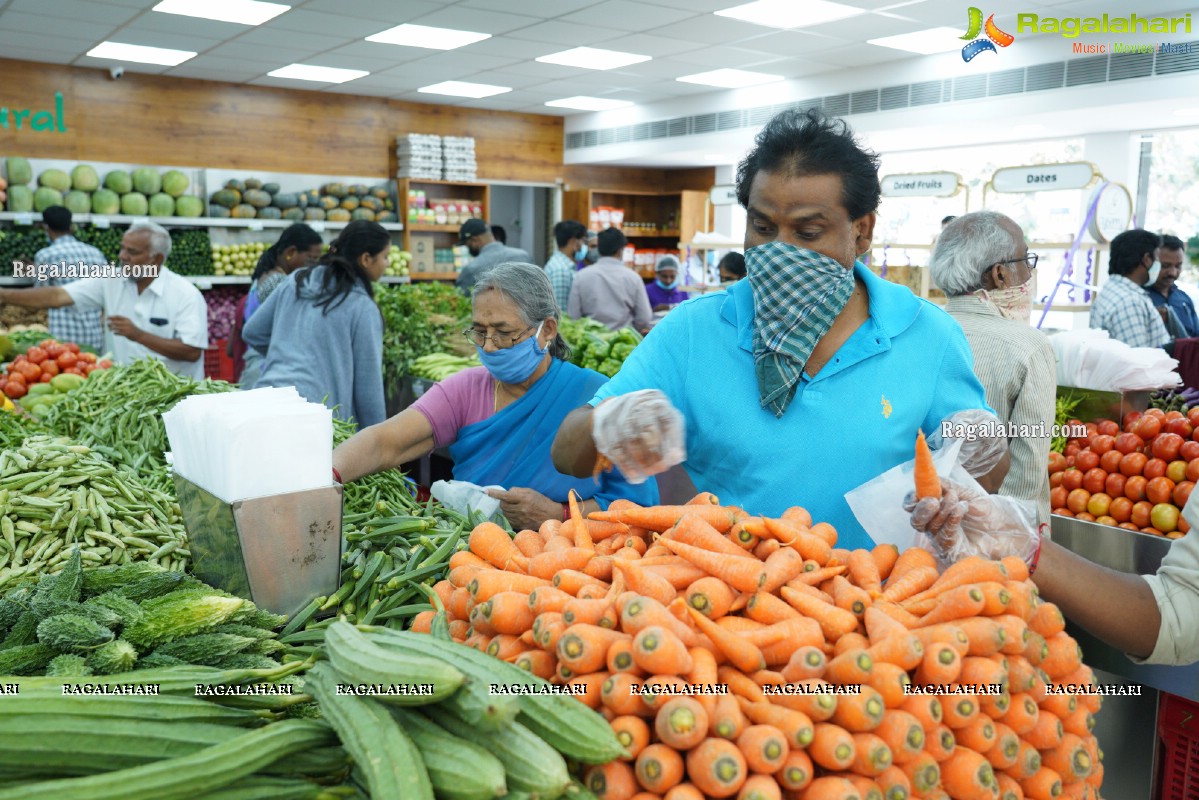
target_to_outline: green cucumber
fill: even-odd
[[[515,720],[520,711],[520,706],[515,697],[491,694],[487,686],[469,677],[465,684],[456,692],[440,704],[464,721],[484,731],[496,731],[502,729]]]
[[[64,696],[60,687],[32,689],[22,688],[21,693],[5,696],[2,702],[5,715],[14,717],[28,715],[47,717],[62,716],[97,718],[101,720],[138,720],[162,723],[206,723],[249,727],[272,719],[269,712],[232,708],[192,697],[161,695],[157,697],[112,695]]]
[[[469,741],[453,736],[421,714],[409,709],[392,708],[391,713],[414,742],[420,752],[436,796],[441,800],[487,800],[507,793],[504,765],[487,750]]]
[[[339,620],[329,627],[326,633],[326,650],[330,663],[345,682],[356,684],[387,685],[403,679],[404,683],[433,686],[432,694],[380,694],[378,700],[396,705],[422,705],[446,699],[459,689],[465,680],[463,673],[444,661],[422,655],[404,656],[377,646],[353,626]]]
[[[513,723],[503,731],[490,733],[481,732],[435,704],[422,709],[430,718],[449,733],[480,746],[492,753],[503,764],[508,788],[518,792],[525,791],[535,794],[542,800],[553,800],[563,794],[572,781],[565,761],[555,749],[518,723]]]

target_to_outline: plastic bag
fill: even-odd
[[[475,518],[480,517],[503,525],[504,516],[500,510],[501,502],[486,493],[491,489],[506,491],[504,486],[491,486],[481,487],[472,483],[463,481],[436,481],[430,488],[431,496],[447,507],[465,516]]]
[[[946,441],[961,440],[960,463],[971,476],[980,477],[989,473],[1008,451],[1008,439],[1002,435],[984,435],[971,431],[999,431],[1000,421],[995,415],[980,409],[966,409],[950,415],[927,436],[929,448],[934,451],[944,448]],[[947,430],[950,435],[943,435]]]
[[[662,392],[657,390],[641,390],[607,399],[597,406],[592,417],[592,434],[597,450],[614,464],[631,484],[640,484],[653,475],[662,473],[685,460],[685,419]]]

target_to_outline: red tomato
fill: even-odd
[[[1118,423],[1111,420],[1104,419],[1098,421],[1097,428],[1097,432],[1100,434],[1114,437],[1120,433],[1120,427]]]
[[[1135,502],[1146,500],[1146,492],[1147,480],[1142,476],[1137,475],[1126,479],[1124,490],[1124,495]]]
[[[1109,473],[1118,472],[1120,460],[1123,458],[1123,454],[1118,450],[1114,449],[1102,455],[1100,462],[1100,467]]]
[[[1176,410],[1173,410],[1165,412],[1165,419],[1167,422],[1179,419],[1184,419],[1185,415],[1181,412]]]
[[[1052,514],[1061,516],[1070,517],[1074,517],[1074,514],[1068,508],[1062,507],[1060,508],[1052,509]]]
[[[1059,486],[1059,487],[1052,489],[1050,493],[1050,503],[1052,508],[1059,508],[1065,506],[1068,494],[1064,487]]]
[[[1146,489],[1146,496],[1149,502],[1154,504],[1169,503],[1175,486],[1174,482],[1163,476],[1149,480]]]
[[[1199,405],[1193,406],[1186,412],[1187,419],[1191,422],[1193,426],[1199,426]]]
[[[1117,527],[1136,532],[1139,532],[1140,530],[1136,525],[1129,522],[1122,522]]]
[[[1143,416],[1155,416],[1159,421],[1164,423],[1166,419],[1166,412],[1157,408],[1148,408]]]
[[[1115,439],[1113,435],[1100,434],[1095,437],[1090,446],[1092,451],[1101,456],[1110,451],[1113,450]]]
[[[98,368],[96,364],[85,363],[81,362],[81,366],[78,367],[83,371],[85,375],[90,375],[92,371]]]
[[[103,369],[107,369],[113,367],[113,363],[111,360],[105,359],[98,362],[99,367]]]
[[[1164,476],[1168,466],[1167,462],[1159,458],[1151,458],[1145,464],[1141,474],[1148,480]]]
[[[1123,454],[1131,453],[1144,446],[1144,441],[1139,435],[1129,432],[1118,435],[1114,443],[1114,449]]]
[[[1113,497],[1120,497],[1124,495],[1126,484],[1129,479],[1125,476],[1118,472],[1108,473],[1105,483],[1103,491]]]
[[[1103,492],[1098,493],[1093,493],[1089,499],[1086,510],[1097,517],[1107,516],[1111,501],[1111,498]]]
[[[1091,522],[1095,522],[1095,517],[1088,512],[1084,511],[1079,513],[1075,514],[1075,518],[1079,520]]]
[[[1105,487],[1105,482],[1108,474],[1102,469],[1096,467],[1086,471],[1084,474],[1082,487],[1093,494],[1103,492]]]
[[[1061,485],[1069,492],[1081,488],[1083,480],[1084,473],[1075,468],[1071,468],[1062,473],[1063,476]]]
[[[1114,518],[1109,515],[1103,515],[1096,518],[1095,523],[1114,527],[1117,526],[1117,522]]]
[[[1139,419],[1142,416],[1140,412],[1132,411],[1125,414],[1122,419],[1123,430],[1127,432],[1131,432],[1131,428]]]
[[[1184,417],[1180,417],[1169,421],[1166,426],[1166,431],[1180,436],[1185,440],[1189,440],[1194,430],[1194,426]]]
[[[6,385],[5,392],[10,399],[18,399],[22,397],[27,393],[27,389],[24,383],[20,383],[13,381],[9,381]]]
[[[1131,516],[1133,505],[1133,501],[1125,497],[1113,497],[1109,507],[1108,513],[1119,523],[1124,523],[1128,522]]]
[[[1149,524],[1150,516],[1153,504],[1146,501],[1139,501],[1134,504],[1130,518],[1130,522],[1139,528],[1143,528]]]
[[[25,362],[18,366],[18,371],[23,375],[28,382],[35,382],[41,377],[41,370],[39,366],[30,362]]]
[[[1124,475],[1130,477],[1142,474],[1143,469],[1148,460],[1143,454],[1134,452],[1126,455],[1121,459],[1119,470]]]
[[[64,347],[69,351],[75,354],[80,354],[80,349],[78,345],[72,342],[66,342],[68,343],[63,343]]]
[[[1155,438],[1152,444],[1153,455],[1168,462],[1178,458],[1184,440],[1182,436],[1176,433],[1165,432]]]
[[[77,375],[81,377],[85,377],[84,372],[77,367],[72,367],[61,371],[66,374],[70,374]]]
[[[1187,462],[1180,460],[1169,462],[1165,475],[1177,484],[1186,480],[1186,474]]]
[[[64,370],[71,368],[78,362],[77,356],[72,351],[67,351],[60,355],[56,360],[60,368]]]
[[[1064,472],[1055,472],[1049,476],[1049,484],[1051,489],[1062,485],[1062,479]]]
[[[47,351],[39,346],[33,346],[28,349],[25,354],[26,358],[32,363],[39,364],[46,360],[48,357]]]
[[[1199,458],[1188,461],[1187,468],[1185,476],[1187,480],[1194,482],[1199,483]]]
[[[37,382],[44,383],[50,383],[54,376],[48,373],[43,372],[39,378]]]
[[[1178,521],[1178,525],[1177,530],[1181,533],[1185,534],[1189,532],[1190,526],[1185,517],[1180,514]]]
[[[49,358],[40,365],[42,370],[43,375],[48,375],[52,377],[59,374],[61,370],[55,360]]]
[[[1074,442],[1069,442],[1064,449],[1064,454],[1068,459],[1076,456],[1082,449],[1080,445]]]
[[[9,375],[7,382],[10,384],[16,383],[26,387],[28,382],[23,373],[17,371]]]
[[[55,359],[64,352],[66,352],[65,348],[59,343],[56,342],[49,345],[45,348],[48,358]]]
[[[1079,488],[1072,491],[1068,494],[1067,503],[1067,507],[1077,515],[1078,514],[1086,511],[1091,495],[1087,490]]]
[[[1158,435],[1161,430],[1161,420],[1154,416],[1147,413],[1135,424],[1132,432],[1145,441],[1149,441]]]
[[[1140,532],[1146,534],[1158,536],[1162,536],[1163,535],[1161,531],[1151,526],[1142,528]]]
[[[1084,473],[1099,466],[1100,462],[1100,456],[1090,449],[1084,449],[1076,455],[1075,466]]]
[[[98,362],[98,358],[95,354],[87,352],[80,352],[78,355],[78,360],[81,361],[94,364]]]
[[[1175,487],[1171,497],[1172,502],[1181,509],[1186,506],[1195,485],[1192,481],[1183,481],[1178,483]]]
[[[1163,533],[1168,533],[1172,532],[1176,529],[1179,516],[1179,509],[1174,506],[1167,503],[1161,503],[1155,505],[1151,511],[1151,525]]]
[[[1048,458],[1048,471],[1050,475],[1062,471],[1066,468],[1065,460],[1065,456],[1059,453],[1051,451]],[[1199,442],[1195,442],[1195,446],[1199,448]]]
[[[1199,442],[1195,441],[1185,441],[1180,449],[1179,456],[1181,459],[1188,462],[1199,457]]]

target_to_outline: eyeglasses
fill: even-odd
[[[512,346],[524,335],[534,330],[536,326],[531,326],[518,334],[505,334],[499,333],[489,336],[482,331],[472,328],[468,328],[462,332],[468,341],[480,347],[485,347],[488,340],[492,341],[498,349],[504,349]]]
[[[1021,258],[995,262],[1000,265],[1012,264],[1024,262],[1028,263],[1029,270],[1036,269],[1039,257],[1036,253],[1028,253],[1025,257]]]

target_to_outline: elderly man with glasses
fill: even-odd
[[[1048,523],[1051,508],[1047,464],[1056,399],[1056,360],[1047,336],[1029,325],[1037,255],[1028,252],[1021,228],[1011,219],[995,212],[980,211],[953,218],[940,234],[931,259],[931,279],[949,298],[945,309],[962,326],[973,353],[975,371],[985,390],[987,403],[1007,426],[1011,465],[998,494],[1035,501],[1039,523]]]

